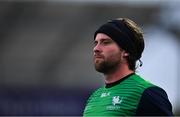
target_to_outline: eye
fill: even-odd
[[[107,45],[112,43],[112,41],[110,40],[106,40],[102,42],[103,45]]]

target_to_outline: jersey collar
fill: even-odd
[[[119,80],[112,83],[110,83],[106,84],[105,88],[110,88],[118,84],[131,76],[135,74],[136,73],[133,73],[129,74]]]

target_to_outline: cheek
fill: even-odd
[[[121,52],[117,50],[111,50],[113,51],[108,51],[105,56],[107,57],[104,57],[108,60],[113,60],[117,61],[121,59]]]

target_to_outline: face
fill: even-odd
[[[110,38],[110,37],[105,34],[101,33],[98,33],[96,36],[94,43],[95,45],[94,50],[93,48],[94,54],[94,59],[95,69],[99,72],[106,74],[107,74],[114,71],[119,67],[120,67],[121,64],[123,60],[123,55],[122,57],[123,52],[121,48],[117,45],[117,43]]]

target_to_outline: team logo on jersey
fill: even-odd
[[[112,99],[112,105],[107,106],[106,109],[109,110],[119,110],[120,108],[120,104],[121,104],[123,100],[123,96],[121,99],[120,96],[113,96]]]
[[[122,102],[122,97],[121,100],[119,96],[114,96],[112,100],[112,104],[114,105],[119,104]]]

